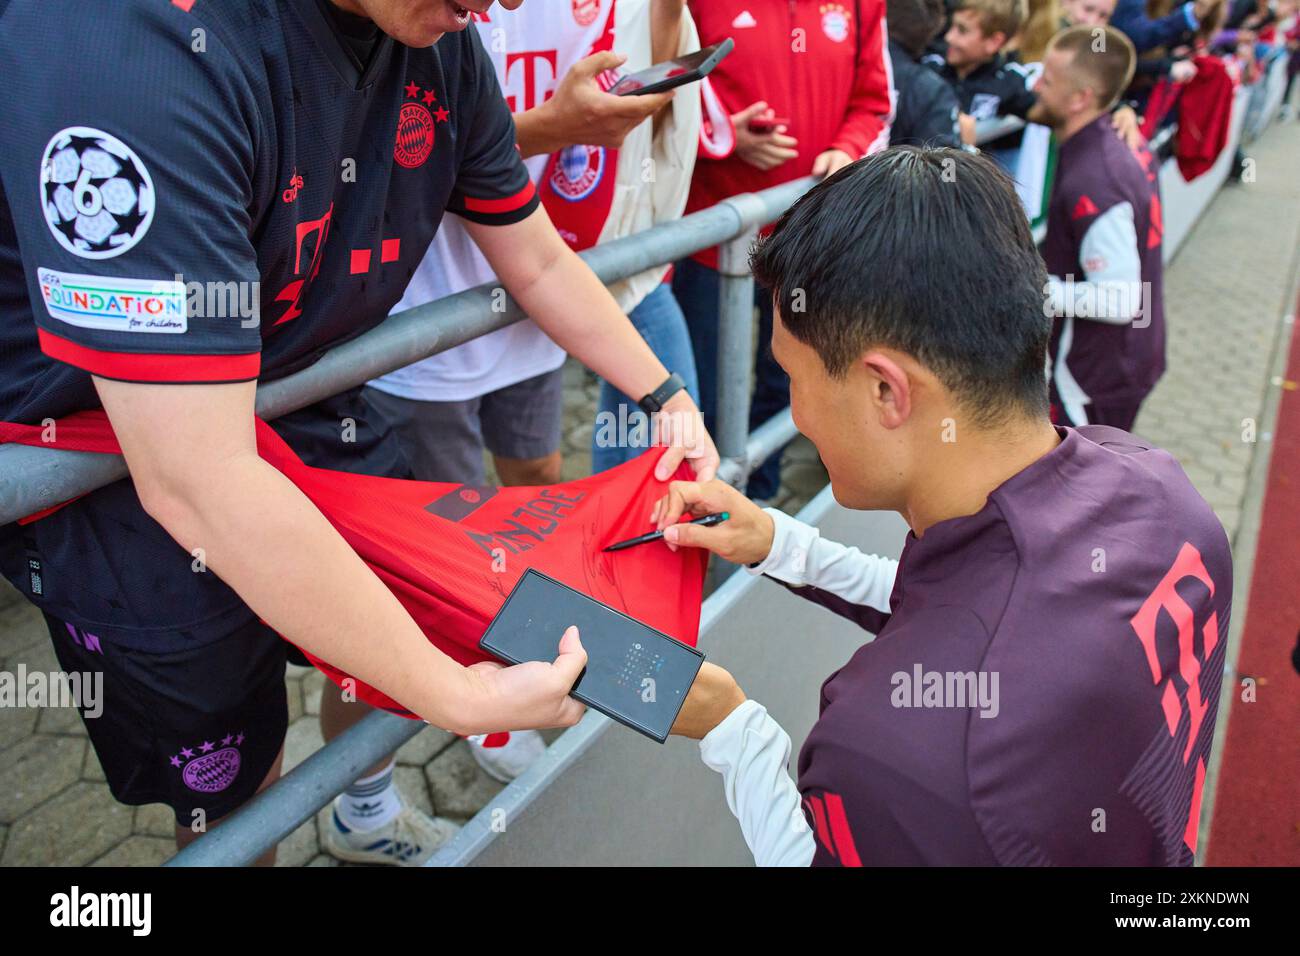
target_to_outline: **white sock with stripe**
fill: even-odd
[[[380,828],[396,817],[401,811],[401,801],[393,779],[395,766],[395,758],[378,773],[359,779],[335,800],[335,809],[342,823],[351,830],[365,832]]]

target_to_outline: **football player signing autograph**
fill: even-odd
[[[1173,457],[1130,434],[1109,426],[1054,427],[1049,420],[1045,361],[1050,325],[1043,302],[1044,270],[1011,183],[988,159],[958,151],[898,147],[846,167],[797,202],[754,253],[752,269],[776,300],[772,353],[790,375],[793,420],[818,448],[837,500],[844,508],[897,510],[911,527],[898,562],[820,538],[818,530],[773,509],[761,510],[723,482],[676,482],[651,517],[671,547],[703,547],[774,581],[875,633],[821,688],[821,711],[799,755],[797,784],[788,774],[790,738],[722,669],[706,663],[680,713],[674,732],[699,739],[704,762],[723,776],[726,797],[759,864],[1031,864],[1190,865],[1196,849],[1200,794],[1212,740],[1231,600],[1231,561],[1225,531]],[[917,668],[999,689],[991,707],[975,707],[937,695],[920,706],[901,706],[896,678]],[[678,522],[682,516],[724,511],[732,518],[711,528]]]

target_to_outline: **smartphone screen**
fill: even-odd
[[[702,653],[531,568],[519,580],[481,640],[481,648],[510,663],[555,660],[561,636],[570,625],[577,625],[589,664],[572,690],[573,696],[606,715],[662,743],[666,739],[704,658]]]
[[[607,91],[616,95],[636,95],[661,92],[689,82],[697,81],[707,75],[734,47],[734,42],[730,37],[721,42],[683,56],[652,65],[644,70],[624,76]]]

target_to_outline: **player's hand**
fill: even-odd
[[[966,145],[975,145],[977,138],[977,125],[974,117],[965,113],[960,113],[958,120],[958,125],[962,143]]]
[[[755,117],[773,115],[773,111],[765,101],[758,101],[731,116],[736,141],[735,152],[743,161],[761,170],[772,169],[798,156],[796,139],[785,134],[787,128],[784,124],[760,131],[752,129],[749,124]]]
[[[603,71],[616,68],[626,61],[626,55],[603,51],[585,58],[573,65],[560,81],[552,98],[536,108],[544,114],[553,138],[565,145],[579,144],[617,148],[631,131],[667,104],[674,97],[674,90],[656,94],[619,96],[603,91],[594,78]]]
[[[668,494],[656,504],[650,518],[656,529],[664,531],[664,539],[670,549],[675,550],[681,546],[704,548],[733,563],[752,564],[764,560],[771,551],[775,530],[773,519],[735,488],[720,480],[704,482],[675,481],[670,484]],[[685,513],[695,517],[728,511],[729,519],[714,526],[702,526],[678,522]]]
[[[705,661],[698,673],[670,732],[673,735],[699,740],[708,734],[747,698],[727,670]]]
[[[1144,140],[1141,133],[1139,120],[1135,111],[1130,106],[1123,106],[1112,112],[1112,126],[1115,131],[1131,150],[1136,151],[1144,145]]]
[[[702,415],[687,391],[683,389],[674,394],[655,417],[656,444],[668,446],[655,468],[655,477],[662,482],[671,477],[682,460],[688,460],[698,481],[708,481],[713,478],[720,463],[719,453],[703,422]]]
[[[838,149],[829,149],[819,155],[815,158],[811,173],[814,176],[830,176],[845,166],[853,162],[853,158],[847,153]]]
[[[587,654],[582,646],[577,627],[571,626],[564,633],[558,644],[558,655],[554,663],[532,662],[507,667],[491,662],[476,664],[466,669],[471,688],[471,698],[465,710],[469,718],[466,724],[454,729],[463,735],[504,731],[573,726],[582,716],[586,707],[569,695],[587,663]]]

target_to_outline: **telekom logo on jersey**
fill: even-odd
[[[305,278],[292,280],[276,297],[276,301],[289,303],[287,309],[274,324],[278,325],[302,314],[302,304],[306,288],[310,282],[314,280],[320,269],[323,250],[328,233],[333,210],[333,202],[321,219],[298,223],[295,232],[295,248],[294,275],[302,274],[304,244],[308,237],[318,233],[314,248],[311,253],[308,273]]]
[[[1217,614],[1212,607],[1201,631],[1201,656],[1196,653],[1195,613],[1177,589],[1179,583],[1191,577],[1207,587],[1211,600],[1215,592],[1215,585],[1205,566],[1200,552],[1189,542],[1184,542],[1171,567],[1130,621],[1144,651],[1154,684],[1160,685],[1164,676],[1157,644],[1157,625],[1163,610],[1177,627],[1178,658],[1177,671],[1184,687],[1181,693],[1176,689],[1172,673],[1164,679],[1161,703],[1170,737],[1176,737],[1184,707],[1189,715],[1189,732],[1182,758],[1184,765],[1188,765],[1210,703],[1201,693],[1199,681],[1204,666],[1219,641]],[[1203,758],[1198,756],[1196,765],[1184,842],[1192,852],[1196,850],[1202,788],[1206,770]]]
[[[557,49],[510,52],[506,54],[504,84],[507,104],[512,113],[525,111],[536,107],[553,95],[557,81]]]

